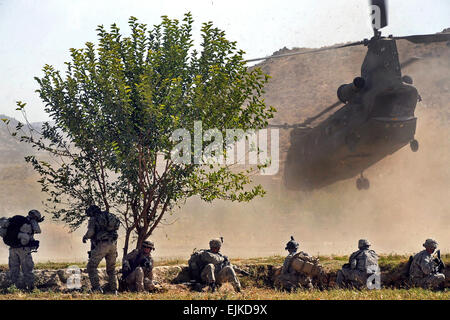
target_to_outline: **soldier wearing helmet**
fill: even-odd
[[[209,241],[210,250],[202,250],[199,255],[199,265],[202,266],[200,276],[203,283],[209,285],[211,291],[214,292],[216,288],[225,282],[231,282],[236,292],[241,292],[241,286],[234,269],[227,257],[219,253],[222,245],[222,239],[213,239]]]
[[[44,219],[38,210],[31,210],[26,217],[18,215],[5,220],[4,229],[2,234],[4,242],[10,246],[9,253],[9,272],[11,281],[20,289],[19,276],[21,270],[24,278],[24,289],[30,291],[34,289],[34,277],[33,273],[34,263],[32,257],[32,253],[37,251],[40,242],[34,239],[34,234],[40,234],[41,230],[39,225]]]
[[[374,274],[379,274],[378,256],[374,250],[370,250],[371,243],[365,239],[360,239],[358,242],[358,246],[359,250],[351,254],[349,259],[349,263],[346,264],[338,271],[336,283],[341,287],[348,285],[359,287],[367,286],[367,281],[370,276]]]
[[[88,224],[88,229],[82,240],[85,244],[89,238],[91,245],[91,249],[88,253],[89,257],[86,269],[88,271],[92,292],[103,292],[102,288],[101,288],[97,269],[101,260],[106,259],[106,269],[108,276],[108,282],[109,290],[114,293],[117,293],[117,279],[115,269],[116,260],[118,255],[117,252],[117,240],[118,236],[117,231],[119,227],[120,223],[117,217],[113,214],[107,211],[102,211],[97,205],[90,205],[85,211],[87,217],[89,217]]]
[[[298,272],[292,268],[292,263],[295,258],[300,254],[303,256],[310,256],[304,252],[297,253],[299,246],[299,244],[292,235],[290,239],[287,243],[285,249],[289,253],[285,259],[281,270],[281,274],[277,281],[277,287],[291,291],[296,288],[302,288],[312,289],[313,287],[311,278],[307,274],[302,274]]]
[[[437,259],[433,259],[433,254],[437,248],[438,244],[435,240],[431,239],[427,239],[423,245],[426,249],[415,255],[411,263],[409,273],[410,281],[412,285],[422,287],[424,288],[437,289],[442,286],[445,281],[445,275],[441,273],[438,267],[439,263]]]
[[[299,243],[296,241],[295,240],[293,236],[292,235],[290,241],[287,242],[285,249],[286,250],[289,252],[288,256],[286,257],[282,268],[282,274],[286,274],[290,272],[290,266],[292,259],[297,252],[297,251],[299,247]]]
[[[153,259],[150,252],[156,249],[152,241],[144,241],[140,249],[135,249],[124,257],[122,263],[122,279],[126,284],[127,288],[132,291],[142,292],[147,291],[151,291],[155,289],[155,283],[153,280]]]

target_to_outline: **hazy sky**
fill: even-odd
[[[193,15],[195,22],[194,36],[198,39],[201,23],[211,21],[226,32],[228,38],[237,41],[240,48],[247,52],[246,59],[269,55],[283,47],[317,47],[350,41],[355,41],[370,37],[372,33],[369,20],[368,0],[233,0],[200,0],[194,1],[174,0],[0,0],[0,113],[20,118],[20,114],[16,110],[15,101],[20,100],[28,103],[27,112],[31,121],[49,120],[43,110],[43,105],[35,92],[37,85],[33,77],[42,75],[41,70],[44,64],[50,64],[63,71],[64,61],[69,61],[69,47],[82,48],[87,41],[96,42],[96,26],[100,24],[108,26],[115,21],[124,32],[128,33],[127,21],[130,16],[135,16],[142,22],[151,25],[159,23],[161,15],[167,15],[171,18],[182,18],[184,13],[190,11]],[[450,0],[390,0],[388,4],[389,10],[389,26],[383,29],[385,34],[405,35],[434,33],[450,26]]]

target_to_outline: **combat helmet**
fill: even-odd
[[[28,217],[29,219],[33,219],[37,221],[38,222],[42,222],[44,219],[41,214],[38,210],[33,209],[28,212]]]
[[[438,245],[438,244],[435,240],[431,239],[426,239],[425,243],[422,245],[426,248],[429,248],[436,249]]]
[[[371,243],[366,239],[360,239],[358,242],[358,248],[361,249],[366,247],[370,247],[371,245]]]
[[[210,249],[217,248],[221,248],[222,242],[222,240],[217,238],[215,239],[211,239],[209,243]]]
[[[100,213],[101,213],[101,211],[99,207],[95,205],[93,205],[89,206],[86,210],[86,212],[85,210],[87,216],[92,217]]]
[[[149,248],[153,250],[155,250],[155,247],[153,242],[151,241],[144,241],[142,244],[142,248]]]
[[[287,242],[285,249],[286,250],[297,250],[299,246],[299,243],[296,241],[295,241],[293,236],[291,236],[291,238],[289,242]]]

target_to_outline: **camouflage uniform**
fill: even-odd
[[[288,250],[289,252],[288,256],[286,257],[282,267],[280,275],[276,281],[276,286],[283,289],[291,290],[295,288],[304,287],[309,289],[313,288],[312,282],[310,277],[304,274],[302,274],[296,271],[291,267],[293,259],[295,258],[299,245],[291,235],[291,239],[286,245],[285,250]],[[302,252],[302,254],[307,255],[306,253]]]
[[[425,249],[414,256],[413,260],[410,267],[410,279],[411,283],[415,286],[419,286],[425,288],[430,288],[435,289],[439,287],[445,280],[445,275],[438,272],[436,263],[433,259],[432,253],[430,253]],[[434,251],[437,247],[437,242],[431,239],[427,239],[423,246],[426,248],[430,248]]]
[[[31,253],[34,248],[26,245],[30,243],[29,242],[34,240],[34,234],[40,234],[41,230],[38,223],[42,221],[41,214],[36,210],[31,210],[28,215],[30,223],[22,225],[18,237],[23,247],[14,248],[10,246],[9,253],[9,258],[8,260],[10,277],[11,281],[18,287],[18,280],[21,269],[22,271],[24,279],[25,288],[29,290],[34,289],[34,273],[33,275],[34,264]]]
[[[122,270],[131,270],[131,272],[126,276],[125,281],[127,285],[131,290],[135,290],[139,292],[147,291],[151,291],[155,289],[155,286],[153,280],[153,260],[150,254],[147,255],[142,251],[135,249],[124,257],[123,260]],[[154,250],[154,244],[150,241],[145,241],[143,244],[143,248],[149,248]],[[148,262],[148,266],[142,266],[143,262],[147,260]]]
[[[87,267],[87,270],[93,291],[102,291],[100,285],[98,273],[97,269],[100,262],[104,257],[106,261],[106,270],[108,277],[109,290],[113,291],[117,291],[118,284],[115,269],[116,259],[118,255],[117,250],[117,234],[111,233],[103,233],[100,241],[96,230],[96,214],[101,210],[95,206],[91,206],[87,211],[93,207],[96,207],[93,214],[89,219],[87,232],[83,238],[83,242],[86,242],[87,238],[91,240],[91,250],[89,256]]]
[[[348,264],[344,265],[342,269],[338,271],[336,283],[340,286],[344,286],[344,282],[349,282],[353,285],[360,286],[366,286],[368,277],[372,274],[379,272],[378,257],[375,251],[369,249],[370,244],[368,240],[361,239],[358,244],[359,250],[355,252],[350,256]]]
[[[235,271],[232,265],[222,265],[227,262],[227,257],[226,257],[219,253],[215,253],[210,250],[204,250],[201,254],[200,259],[204,266],[201,272],[201,280],[207,284],[215,288],[215,285],[220,285],[225,282],[231,282],[236,292],[241,292],[241,286],[239,280],[236,275]],[[217,239],[210,240],[210,248],[221,248],[221,240]]]

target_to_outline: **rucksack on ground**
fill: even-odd
[[[207,251],[205,249],[197,250],[194,249],[194,251],[190,257],[188,263],[190,279],[192,280],[201,281],[201,272],[204,266],[202,261],[201,260],[201,254],[205,251]]]
[[[18,215],[8,218],[8,222],[5,234],[3,238],[4,243],[9,246],[15,248],[23,247],[18,236],[21,227],[25,224],[29,223],[29,221],[26,217]]]

